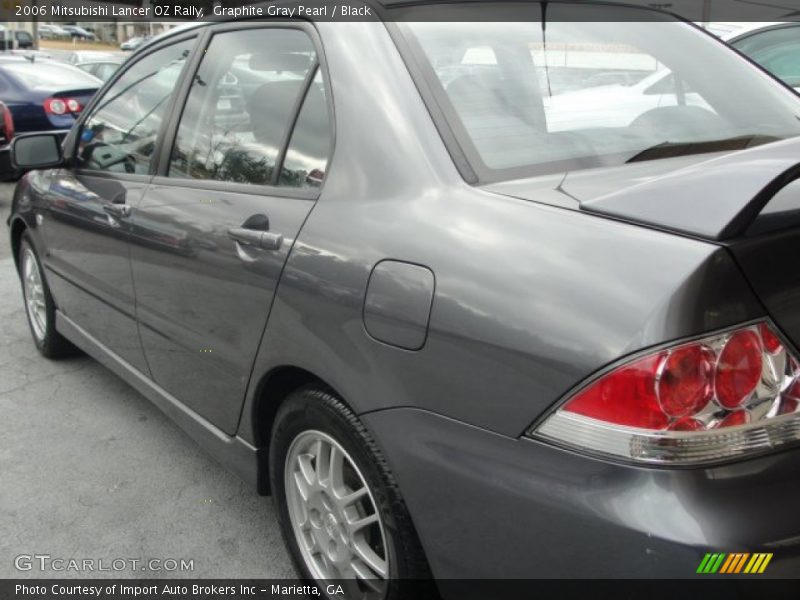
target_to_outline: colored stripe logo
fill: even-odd
[[[773,557],[773,553],[706,553],[696,572],[699,574],[763,574],[767,566]]]

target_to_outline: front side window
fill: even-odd
[[[188,40],[149,54],[129,68],[105,93],[83,125],[78,146],[77,159],[79,168],[123,173],[146,174],[150,172],[150,163],[161,124],[169,108],[169,101],[195,40]]]
[[[297,29],[264,28],[221,33],[214,36],[196,75],[183,112],[171,157],[169,177],[213,180],[260,185],[279,185],[295,187],[318,186],[324,176],[330,137],[324,89],[314,45],[308,35]]]
[[[725,46],[690,25],[668,19],[635,21],[628,9],[613,22],[608,8],[549,4],[546,22],[410,22],[403,28],[422,70],[431,81],[459,142],[482,180],[497,180],[585,168],[608,166],[685,154],[742,148],[800,135],[800,101],[737,56]]]

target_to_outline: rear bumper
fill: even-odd
[[[555,448],[539,442],[504,437],[421,410],[398,409],[366,414],[362,418],[378,439],[395,474],[437,579],[503,578],[695,578],[697,569],[706,552],[770,552],[774,555],[763,577],[798,577],[800,567],[800,451],[791,451],[725,466],[701,469],[648,469],[609,463]]]

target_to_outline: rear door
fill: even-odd
[[[50,277],[61,311],[112,351],[140,371],[147,372],[137,330],[129,245],[131,230],[130,216],[152,176],[153,151],[176,84],[194,42],[189,39],[158,50],[131,64],[94,105],[83,121],[73,153],[72,167],[55,172],[51,182],[47,213],[43,229],[49,253],[46,263],[55,276]]]
[[[247,26],[236,24],[212,28],[194,78],[187,79],[184,105],[176,108],[173,118],[174,143],[165,145],[158,172],[132,219],[132,262],[142,343],[154,380],[179,400],[229,434],[235,431],[256,352],[262,336],[278,280],[295,238],[319,194],[330,151],[331,137],[328,106],[314,29],[307,25]]]

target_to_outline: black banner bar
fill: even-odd
[[[432,0],[425,2],[402,0],[278,0],[262,2],[199,0],[120,0],[116,2],[102,2],[95,0],[16,0],[0,4],[0,19],[13,22],[119,22],[211,21],[218,20],[296,18],[314,21],[483,21],[530,20],[530,11],[540,3],[535,0]],[[629,5],[635,9],[620,10],[620,3],[607,0],[549,0],[549,6],[572,5],[579,10],[561,11],[560,20],[589,21],[640,21],[661,20],[664,10],[694,22],[772,22],[800,20],[800,0],[622,0],[621,4]]]
[[[540,598],[582,598],[623,600],[693,598],[705,600],[735,600],[749,598],[787,600],[797,598],[797,580],[768,579],[761,576],[699,576],[693,579],[676,580],[635,579],[631,580],[451,580],[388,583],[411,587],[411,596],[416,600],[433,600],[440,597],[446,600],[478,600]],[[37,579],[19,580],[0,580],[0,599],[7,600],[274,600],[305,598],[337,598],[353,600],[364,597],[348,592],[348,582],[334,581],[324,586],[314,585],[298,580],[249,579],[245,580],[203,579]]]

